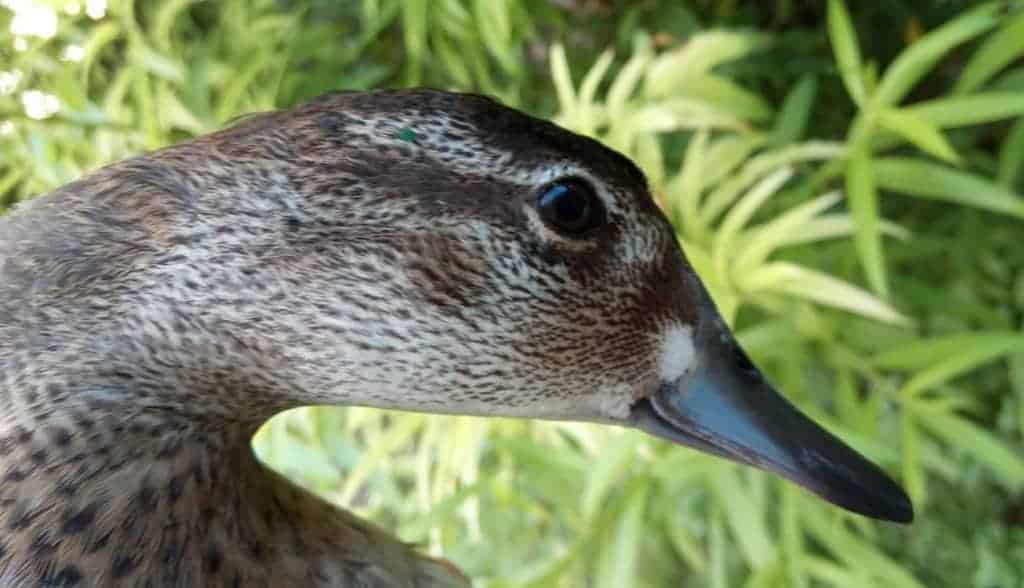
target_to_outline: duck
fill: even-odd
[[[640,170],[626,157],[597,142],[479,95],[424,89],[331,92],[289,109],[249,115],[222,130],[109,165],[49,193],[25,201],[0,219],[0,587],[192,586],[433,588],[472,585],[450,561],[425,556],[377,526],[317,497],[261,463],[251,451],[251,436],[272,415],[300,405],[343,405],[440,414],[578,421],[629,428],[780,475],[844,509],[875,519],[907,523],[914,517],[910,498],[884,471],[797,410],[767,380],[736,341],[686,257]]]

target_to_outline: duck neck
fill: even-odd
[[[156,509],[169,509],[162,523],[199,525],[208,536],[265,531],[293,516],[284,495],[298,491],[259,462],[251,451],[250,438],[269,407],[256,406],[244,413],[231,414],[229,406],[209,400],[218,392],[231,399],[229,381],[214,382],[211,388],[186,388],[193,378],[160,374],[159,361],[132,365],[129,353],[117,360],[107,357],[91,361],[79,354],[56,361],[40,361],[46,355],[64,355],[44,352],[35,354],[31,367],[15,358],[5,366],[4,388],[0,396],[0,475],[6,475],[0,497],[15,508],[0,508],[0,527],[9,528],[32,524],[45,528],[63,528],[81,523],[118,520],[136,540],[145,541],[154,521],[146,516]],[[83,528],[80,536],[102,541],[103,535]],[[163,367],[175,372],[182,367],[169,362]],[[52,504],[72,504],[70,509],[53,509]],[[210,558],[216,561],[216,546],[210,546]],[[240,402],[242,390],[233,399]],[[64,364],[60,372],[52,367]]]
[[[217,363],[215,350],[190,349],[195,362],[188,370],[176,354],[106,356],[89,361],[81,354],[66,357],[51,347],[49,351],[34,350],[31,367],[20,353],[6,349],[0,394],[0,527],[0,584],[11,570],[23,570],[14,579],[45,583],[83,577],[82,586],[97,586],[116,581],[156,585],[350,585],[394,585],[461,586],[461,577],[444,565],[422,557],[364,521],[313,496],[261,464],[250,449],[251,435],[264,418],[278,410],[256,379],[248,389],[234,378],[235,371]],[[246,393],[251,400],[246,410],[240,409]],[[203,400],[218,394],[219,403]]]

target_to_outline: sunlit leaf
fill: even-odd
[[[923,151],[951,163],[958,163],[960,159],[956,152],[939,130],[926,119],[912,112],[904,110],[888,108],[883,108],[879,113],[879,120],[882,126],[900,135],[905,139]]]
[[[700,33],[675,50],[660,55],[651,62],[645,81],[645,92],[648,97],[661,97],[674,94],[679,86],[688,84],[694,77],[709,73],[715,67],[723,63],[741,58],[767,46],[771,40],[767,35],[756,33],[746,33],[727,31],[711,31]]]
[[[641,487],[629,495],[623,513],[614,532],[614,539],[599,559],[601,571],[598,576],[599,580],[597,586],[604,588],[627,588],[636,585],[637,574],[636,570],[644,527],[643,513],[647,502],[647,490]]]
[[[620,435],[616,440],[605,446],[602,457],[593,469],[586,475],[585,490],[581,500],[581,509],[584,515],[588,517],[592,516],[600,506],[610,488],[625,471],[634,457],[639,439],[634,435]]]
[[[881,220],[878,208],[878,196],[875,185],[875,167],[866,148],[860,147],[851,153],[846,178],[846,193],[852,217],[856,226],[855,241],[860,259],[869,283],[874,291],[884,297],[888,296],[888,286],[881,243],[880,224]]]
[[[761,122],[770,118],[773,114],[772,107],[756,94],[721,76],[702,74],[691,78],[686,86],[680,89],[679,94],[700,99],[714,105],[716,109],[722,110],[741,118],[753,122]]]
[[[728,265],[734,249],[734,243],[740,230],[749,220],[763,203],[776,193],[793,176],[793,170],[788,168],[782,168],[762,180],[743,196],[728,212],[719,226],[713,240],[712,251],[715,262],[716,272],[720,275],[729,275]]]
[[[763,289],[779,291],[878,320],[895,323],[905,323],[908,319],[881,300],[854,286],[822,273],[786,262],[771,262],[763,265],[748,275],[737,277],[744,289],[751,291]]]
[[[772,538],[768,533],[762,514],[747,494],[747,490],[733,468],[720,468],[711,482],[713,489],[720,502],[724,517],[732,532],[733,536],[748,562],[755,568],[763,567],[775,558],[775,551]]]
[[[644,38],[635,43],[633,54],[619,72],[611,84],[607,93],[606,100],[609,116],[614,120],[622,116],[627,102],[635,91],[642,78],[647,72],[649,64],[654,55],[649,42]]]
[[[841,196],[837,191],[817,198],[792,209],[776,217],[766,224],[752,229],[750,237],[743,247],[735,257],[736,272],[743,273],[752,269],[767,259],[774,249],[785,242],[798,232],[797,229],[825,210],[835,205],[841,200]]]
[[[560,44],[553,44],[549,56],[552,80],[558,99],[560,110],[569,120],[573,119],[577,103],[576,95],[564,49]]]

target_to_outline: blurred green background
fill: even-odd
[[[753,357],[802,408],[889,470],[914,495],[918,516],[912,527],[876,524],[838,510],[775,478],[626,431],[586,425],[425,416],[359,409],[300,408],[272,420],[255,440],[258,452],[275,466],[324,496],[370,517],[432,553],[445,553],[485,586],[704,587],[1024,587],[1024,25],[1021,5],[944,0],[887,2],[578,0],[0,0],[0,208],[58,186],[108,162],[216,129],[242,113],[288,106],[329,89],[419,85],[479,91],[602,140],[640,162],[690,257]]]

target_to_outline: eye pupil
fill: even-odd
[[[544,221],[555,229],[568,233],[579,234],[603,224],[604,220],[604,209],[592,187],[584,181],[576,178],[566,178],[554,182],[543,189],[538,202],[538,209]]]

